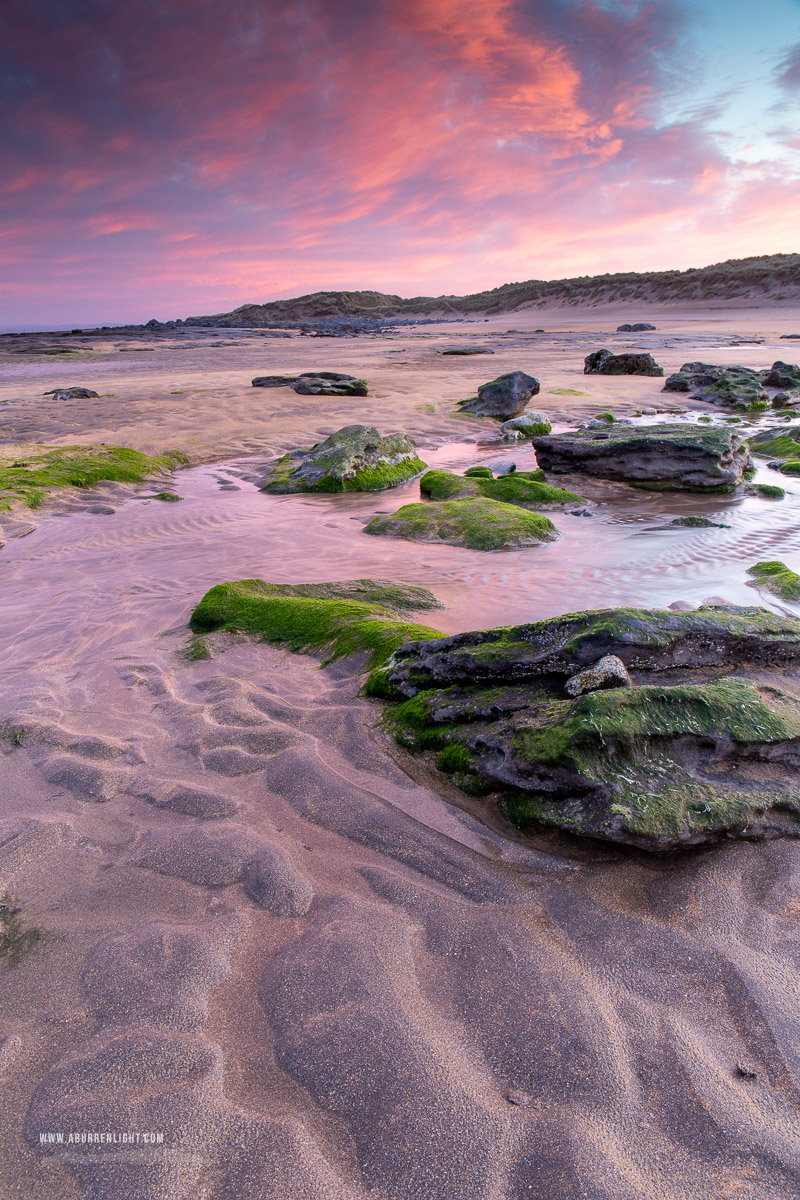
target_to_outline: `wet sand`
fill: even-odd
[[[317,660],[217,634],[211,661],[183,659],[190,610],[210,584],[251,575],[288,582],[373,575],[426,585],[446,606],[420,618],[448,632],[612,604],[758,600],[744,573],[753,560],[780,557],[797,567],[799,481],[785,480],[787,500],[679,497],[611,489],[586,518],[558,512],[559,543],[493,555],[363,536],[363,520],[416,497],[416,485],[375,496],[265,497],[251,482],[264,458],[360,419],[417,435],[428,463],[458,467],[507,455],[528,467],[531,449],[486,441],[487,423],[451,415],[453,402],[499,372],[521,366],[543,380],[536,406],[566,424],[600,408],[675,407],[658,380],[583,377],[582,356],[605,341],[586,333],[650,314],[605,314],[535,313],[357,342],[297,338],[219,347],[201,330],[195,350],[161,348],[76,363],[4,362],[0,414],[4,443],[113,440],[152,452],[174,446],[219,462],[177,474],[181,504],[164,505],[115,486],[47,506],[32,534],[9,537],[0,555],[4,583],[0,884],[43,937],[15,968],[3,971],[0,1067],[4,1099],[0,1194],[35,1200],[274,1200],[449,1198],[460,1200],[782,1200],[798,1196],[798,844],[734,844],[664,859],[553,837],[526,839],[388,743],[378,726],[380,706],[359,696],[358,663],[320,669]],[[691,358],[763,366],[793,353],[776,335],[800,329],[788,312],[671,314],[655,334],[608,338],[610,347],[646,346],[669,371]],[[366,375],[375,396],[344,400],[249,388],[250,376],[313,366]],[[163,1145],[41,1145],[40,1133],[163,1133]],[[80,383],[118,395],[69,405],[36,398],[47,387]],[[494,347],[494,357],[441,358],[437,350],[474,339]],[[703,511],[729,529],[670,529],[672,516]],[[564,336],[497,333],[497,329],[578,329]],[[738,337],[764,337],[764,345],[729,345]],[[588,396],[552,395],[567,386]]]

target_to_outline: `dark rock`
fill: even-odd
[[[675,518],[671,521],[672,526],[716,528],[727,528],[726,525],[713,521],[709,518],[698,515],[688,515]]]
[[[791,340],[800,339],[800,334],[790,334],[786,335],[781,335],[781,340]]]
[[[651,324],[643,322],[639,322],[637,323],[626,323],[618,326],[616,332],[620,333],[625,332],[636,332],[653,331],[657,328]]]
[[[531,397],[539,393],[540,385],[537,379],[521,371],[515,371],[500,376],[496,379],[479,387],[477,396],[461,402],[459,406],[464,412],[480,416],[490,416],[504,421],[517,416],[522,412]]]
[[[462,356],[485,355],[493,355],[495,351],[486,347],[470,347],[457,347],[445,349],[439,352],[444,356]]]
[[[601,349],[586,356],[584,370],[584,374],[663,376],[663,370],[648,353],[632,353],[614,354],[606,349]]]
[[[427,465],[417,456],[414,442],[403,434],[393,434],[383,438],[375,428],[361,425],[350,425],[339,430],[308,451],[287,453],[273,465],[270,476],[262,486],[262,490],[278,494],[305,492],[377,491],[396,486],[422,474]]]
[[[572,833],[660,851],[732,837],[800,836],[800,716],[797,668],[800,663],[800,620],[760,609],[729,605],[685,611],[616,609],[573,614],[523,626],[474,632],[403,645],[383,669],[372,690],[385,697],[406,698],[387,714],[397,740],[411,751],[437,750],[436,765],[471,795],[489,795],[518,827],[556,826]],[[563,686],[577,690],[583,669],[598,670],[611,655],[632,678],[632,684],[565,699]]]
[[[349,395],[366,396],[368,392],[367,383],[363,380],[342,373],[321,371],[303,373],[297,376],[282,376],[278,375],[257,377],[252,380],[252,386],[266,388],[289,386],[296,392],[303,395]]]
[[[675,424],[629,427],[610,426],[602,430],[586,429],[564,434],[548,435],[532,439],[539,464],[546,471],[577,472],[659,489],[703,491],[731,491],[742,482],[745,472],[751,464],[747,445],[730,429]]]
[[[762,385],[767,388],[774,388],[791,390],[800,387],[800,366],[783,362],[779,360],[773,363],[771,369],[762,377]]]
[[[55,388],[42,394],[53,396],[56,400],[79,399],[98,398],[98,393],[87,388],[81,387],[70,387],[66,388]]]

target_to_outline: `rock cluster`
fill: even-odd
[[[638,332],[653,331],[657,328],[650,323],[642,322],[638,322],[636,323],[625,323],[618,326],[616,331],[617,333],[630,332]]]
[[[722,366],[698,362],[684,363],[679,371],[672,374],[665,380],[664,391],[669,392],[690,393],[693,399],[705,401],[719,405],[745,408],[766,409],[772,403],[767,389],[792,392],[800,388],[800,367],[777,360],[770,369],[760,370],[739,366]],[[785,396],[783,402],[791,402],[792,396]]]
[[[342,395],[365,396],[369,393],[366,380],[335,372],[317,371],[319,372],[306,372],[296,376],[282,376],[278,375],[257,377],[252,380],[252,387],[267,388],[290,386],[297,393],[303,395]]]

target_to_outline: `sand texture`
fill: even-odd
[[[33,512],[5,513],[0,734],[0,890],[16,910],[19,961],[0,961],[1,1198],[56,1200],[788,1200],[800,1197],[799,843],[745,841],[666,858],[553,836],[520,837],[480,800],[470,799],[395,747],[380,727],[381,705],[360,695],[362,662],[329,665],[248,639],[209,635],[210,659],[187,658],[189,612],[212,584],[254,576],[285,583],[376,576],[429,587],[446,607],[419,617],[447,633],[608,604],[698,602],[712,594],[798,614],[798,607],[755,592],[744,568],[761,557],[798,562],[800,481],[786,479],[786,501],[651,495],[596,481],[585,494],[593,519],[559,513],[560,542],[499,555],[363,536],[365,521],[419,497],[418,482],[378,495],[266,496],[254,487],[267,459],[357,421],[415,437],[428,464],[458,469],[511,454],[523,469],[534,465],[531,447],[500,442],[495,424],[454,415],[455,402],[504,370],[527,369],[542,382],[533,404],[563,429],[601,409],[703,407],[660,392],[661,379],[584,377],[583,355],[600,346],[648,349],[669,373],[689,359],[760,366],[792,355],[778,334],[800,331],[800,312],[639,309],[602,314],[524,313],[446,329],[350,341],[194,332],[196,349],[165,338],[142,354],[88,350],[81,362],[28,361],[1,351],[0,436],[4,445],[110,441],[153,453],[180,447],[199,465],[173,476],[181,504],[142,499],[152,488],[103,484],[87,496],[58,495]],[[369,397],[321,397],[248,387],[252,375],[337,369],[369,380]],[[54,385],[82,384],[114,397],[56,403],[37,394]],[[70,1133],[159,1134],[159,1143],[66,1143]],[[676,514],[717,516],[727,529],[666,528]],[[440,355],[472,337],[496,351],[492,358]],[[607,336],[623,319],[657,323],[656,334]]]

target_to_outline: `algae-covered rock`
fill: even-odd
[[[748,574],[754,577],[754,581],[758,587],[783,599],[794,601],[800,600],[800,576],[780,561],[763,561],[748,569]]]
[[[551,429],[550,419],[543,412],[526,411],[519,416],[503,422],[500,427],[500,431],[503,437],[510,440],[528,438],[549,433]]]
[[[543,481],[543,471],[526,472],[514,471],[495,479],[487,468],[485,475],[480,467],[471,471],[480,470],[481,474],[466,474],[462,476],[443,470],[429,470],[420,480],[420,491],[432,500],[439,501],[463,497],[482,496],[508,504],[537,508],[543,505],[581,503],[585,502],[581,497],[568,490],[551,486]]]
[[[267,388],[290,386],[296,393],[304,395],[321,395],[366,396],[369,389],[365,380],[337,372],[318,371],[316,372],[304,372],[297,376],[259,376],[252,380],[252,387]]]
[[[693,399],[702,400],[719,405],[754,409],[766,409],[769,405],[769,397],[764,385],[764,379],[768,373],[740,366],[722,366],[698,362],[684,363],[679,371],[669,376],[665,382],[663,391],[691,393]]]
[[[772,365],[769,371],[763,375],[762,382],[764,387],[790,391],[800,387],[800,367],[796,364],[789,364],[777,359]]]
[[[479,496],[470,496],[438,502],[427,502],[405,505],[393,514],[377,516],[364,528],[366,533],[432,543],[441,543],[478,550],[493,550],[523,547],[554,540],[559,536],[557,529],[547,517],[520,507]]]
[[[487,355],[492,355],[496,352],[490,348],[482,346],[467,346],[465,347],[454,347],[441,350],[440,354],[444,356],[464,356]]]
[[[514,371],[503,375],[479,387],[477,396],[460,402],[459,406],[464,412],[479,416],[489,416],[503,421],[520,415],[531,397],[539,393],[540,387],[538,380],[522,371]]]
[[[748,486],[747,492],[751,494],[758,495],[765,498],[783,500],[786,495],[785,489],[779,486],[767,484],[757,483]]]
[[[703,606],[692,611],[613,610],[572,614],[533,624],[464,634],[403,646],[370,678],[371,693],[400,701],[387,712],[387,722],[401,744],[417,752],[437,752],[436,765],[470,794],[490,796],[522,828],[554,826],[572,833],[661,851],[726,837],[800,834],[800,686],[795,675],[800,661],[800,620],[753,608]],[[588,669],[606,677],[600,665],[610,657],[616,660],[608,679],[623,684],[571,697]]]
[[[351,425],[339,430],[306,452],[287,454],[273,464],[270,474],[262,486],[262,490],[274,494],[310,492],[374,491],[383,490],[406,482],[422,473],[427,465],[418,458],[413,441],[401,433],[382,437],[374,427]]]
[[[699,515],[687,515],[675,518],[670,522],[674,526],[708,528],[728,528],[724,524],[714,521],[707,517]]]
[[[747,445],[730,429],[674,423],[639,427],[613,425],[604,430],[591,429],[533,438],[539,465],[548,472],[584,472],[591,475],[657,489],[723,492],[731,491],[741,483],[751,464]]]
[[[760,431],[749,439],[748,443],[753,453],[758,456],[772,459],[793,460],[800,459],[800,427],[772,427]]]
[[[439,637],[438,630],[408,621],[406,614],[410,611],[422,611],[443,607],[427,589],[388,581],[365,579],[296,585],[274,584],[256,578],[217,584],[202,599],[192,613],[189,627],[201,634],[219,630],[259,636],[267,641],[285,645],[295,652],[324,652],[328,661],[356,653],[365,653],[372,668],[380,667],[399,646],[407,642]]]
[[[591,353],[585,359],[584,374],[663,376],[664,371],[654,360],[651,354],[635,352],[615,354],[604,348]]]

